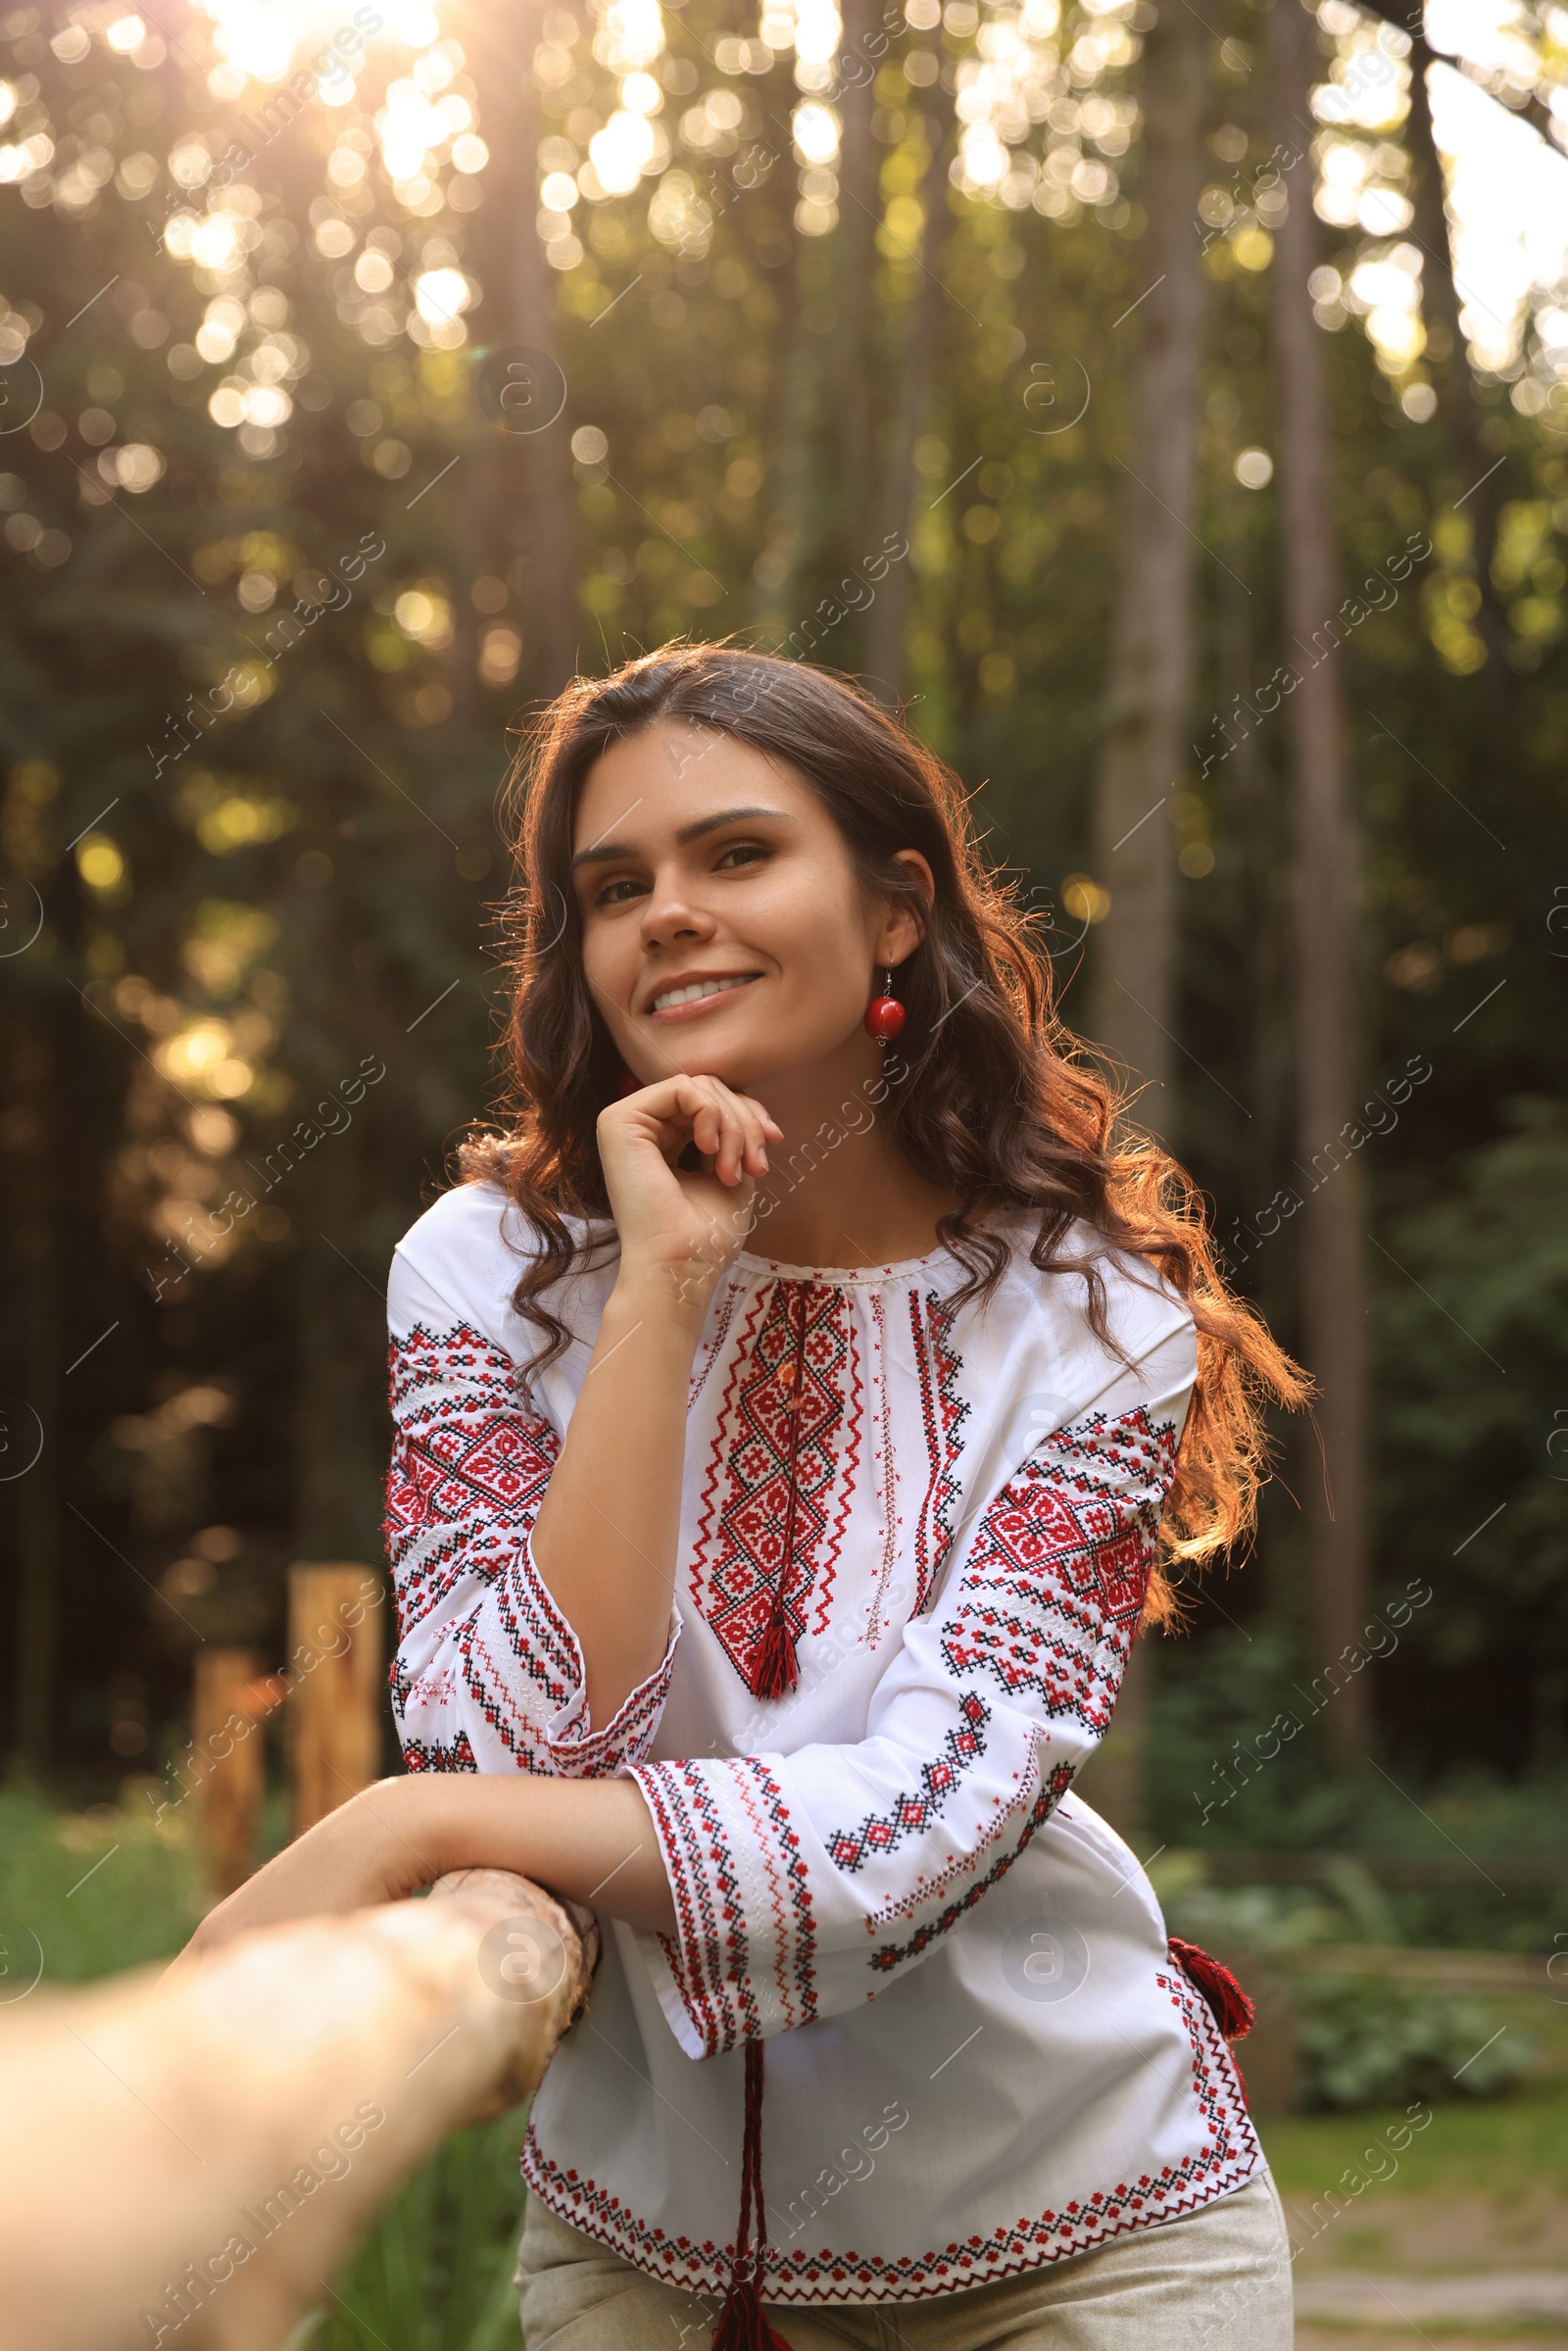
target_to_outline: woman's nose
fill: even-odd
[[[657,876],[645,906],[642,923],[643,938],[651,946],[665,944],[680,938],[705,938],[713,934],[714,918],[694,901],[681,876],[671,873]]]

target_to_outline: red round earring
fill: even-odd
[[[871,1003],[864,1016],[864,1025],[868,1034],[879,1042],[890,1043],[899,1037],[906,1024],[906,1007],[892,996],[892,973],[890,968],[886,973],[886,993]]]

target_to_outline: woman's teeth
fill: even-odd
[[[657,1012],[745,986],[755,975],[739,975],[734,977],[707,979],[665,992],[655,998],[652,1009]]]

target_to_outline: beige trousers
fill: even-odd
[[[766,2306],[769,2323],[795,2351],[989,2351],[1004,2345],[1011,2351],[1293,2351],[1291,2249],[1278,2193],[1266,2171],[1238,2190],[1182,2218],[998,2282],[916,2301]],[[713,2299],[651,2278],[530,2198],[519,2249],[517,2279],[526,2351],[708,2351],[718,2313]]]

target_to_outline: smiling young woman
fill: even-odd
[[[671,648],[567,691],[546,716],[523,768],[506,1132],[485,1139],[396,1253],[390,1297],[398,1439],[387,1510],[401,1616],[393,1693],[411,1774],[344,1806],[212,1915],[201,1935],[405,1892],[455,1867],[507,1866],[596,1908],[609,1927],[594,2001],[536,2098],[522,2159],[531,2196],[518,2272],[529,2351],[708,2339],[723,2345],[879,2342],[883,2303],[906,2344],[1184,2351],[1198,2338],[1288,2351],[1289,2247],[1226,2038],[1242,2019],[1211,1962],[1168,1940],[1137,1861],[1070,1787],[1105,1730],[1135,1634],[1173,1613],[1162,1558],[1203,1563],[1247,1533],[1264,1461],[1262,1400],[1300,1401],[1302,1378],[1219,1278],[1196,1195],[1168,1157],[1122,1130],[1113,1094],[1053,1015],[1049,972],[1006,890],[977,859],[956,779],[870,701],[829,674],[727,648]]]

